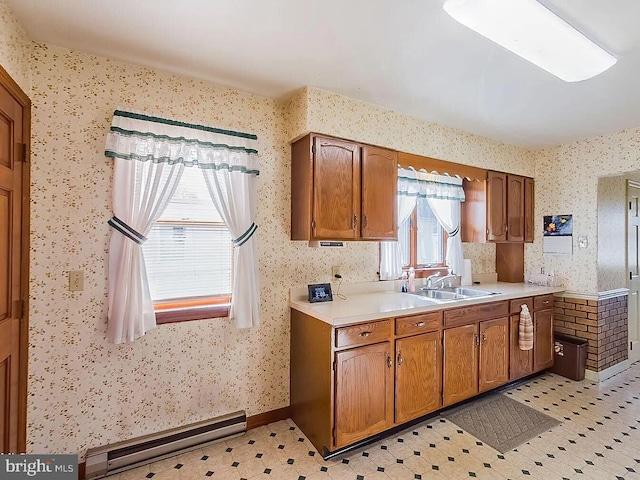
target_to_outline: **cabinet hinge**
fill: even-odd
[[[13,318],[20,319],[22,319],[24,315],[24,301],[22,300],[17,300],[13,302]]]
[[[313,145],[312,144],[311,149],[312,154],[315,154],[315,145]]]
[[[336,361],[333,361],[332,363],[332,367],[333,371],[336,371]]]
[[[27,147],[26,143],[23,143],[22,146],[22,162],[26,163],[27,161]]]

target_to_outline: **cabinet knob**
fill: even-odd
[[[547,301],[543,301],[544,306],[545,305],[549,304],[549,300],[545,300]]]
[[[400,352],[399,354],[398,352],[397,361],[398,366],[402,365],[403,363],[403,358]]]
[[[486,336],[483,332],[482,337],[482,343],[486,343]]]
[[[388,368],[391,368],[393,364],[393,361],[391,356],[388,356],[387,359],[387,364]]]
[[[364,227],[366,228],[368,223],[367,218],[367,217],[368,216],[364,215],[362,220],[363,224],[363,228]]]
[[[474,344],[476,345],[480,345],[480,343],[479,338],[477,334],[474,334]]]
[[[417,327],[421,327],[425,326],[425,322],[421,321],[419,322],[418,322],[414,325]]]
[[[353,221],[353,228],[355,229],[357,226],[357,216],[358,215],[354,214]]]
[[[359,333],[359,336],[362,337],[367,337],[371,335],[373,333],[370,331],[366,331]]]

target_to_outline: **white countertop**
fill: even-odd
[[[298,287],[291,289],[289,307],[319,319],[333,326],[342,326],[361,322],[393,317],[411,315],[436,310],[442,310],[477,304],[494,302],[522,297],[556,293],[564,291],[564,287],[549,287],[520,283],[505,283],[501,282],[489,284],[473,285],[467,288],[489,291],[496,294],[490,296],[438,303],[427,298],[409,293],[396,292],[394,282],[371,282],[373,283],[343,286],[340,293],[345,295],[346,299],[337,298],[334,291],[333,301],[320,303],[308,303],[307,298],[307,287]]]

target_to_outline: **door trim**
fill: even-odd
[[[20,321],[19,360],[20,364],[19,377],[18,441],[18,450],[26,453],[27,401],[28,365],[28,339],[29,323],[28,319],[29,305],[29,263],[30,241],[30,166],[31,100],[4,68],[0,64],[0,83],[17,101],[23,108],[23,138],[26,150],[25,155],[26,160],[22,170],[22,227],[23,231],[21,245],[22,250],[21,261],[21,299],[23,303],[23,314]]]

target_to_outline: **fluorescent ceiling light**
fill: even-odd
[[[528,61],[567,82],[576,82],[592,78],[613,66],[618,60],[594,43],[570,25],[535,0],[447,0],[444,5],[445,11],[455,20]]]

